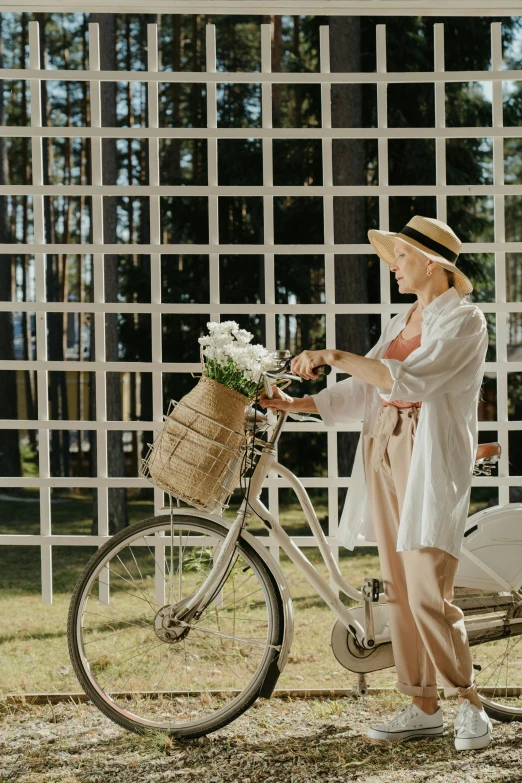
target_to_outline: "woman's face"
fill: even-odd
[[[429,262],[427,258],[420,253],[413,247],[407,243],[397,239],[395,242],[395,259],[390,268],[398,281],[399,293],[415,293],[425,287],[427,276],[426,267]]]

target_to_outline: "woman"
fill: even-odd
[[[313,368],[326,363],[353,376],[310,396],[294,399],[275,386],[273,398],[262,397],[261,405],[276,409],[320,414],[326,426],[363,420],[363,424],[340,528],[341,542],[352,550],[360,532],[377,542],[387,606],[399,691],[412,697],[412,704],[405,704],[386,722],[366,730],[372,739],[397,740],[420,736],[440,736],[443,732],[442,714],[437,698],[436,672],[444,683],[445,695],[458,695],[460,706],[454,731],[456,749],[484,748],[491,741],[492,727],[478,697],[462,611],[453,604],[453,587],[468,510],[473,467],[478,440],[477,410],[488,343],[487,325],[482,311],[468,299],[473,285],[455,265],[462,244],[447,223],[415,215],[399,233],[371,230],[368,234],[372,246],[394,273],[401,293],[416,293],[417,301],[405,312],[389,320],[378,342],[365,357],[338,350],[305,351],[292,360],[291,371],[306,379],[316,378]]]

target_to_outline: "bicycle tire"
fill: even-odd
[[[153,731],[166,734],[177,739],[192,739],[207,735],[229,724],[242,714],[259,698],[268,672],[279,656],[279,651],[271,649],[267,653],[261,669],[257,671],[255,679],[224,709],[211,716],[196,728],[184,727],[175,728],[145,725],[122,714],[110,697],[103,698],[95,687],[82,659],[79,647],[77,631],[81,607],[85,590],[92,576],[107,559],[108,555],[125,540],[133,538],[136,533],[143,533],[165,522],[170,523],[170,516],[164,515],[139,521],[118,532],[93,555],[85,567],[74,589],[69,608],[67,631],[70,658],[77,677],[87,696],[104,715],[125,729],[141,734]],[[283,604],[277,581],[262,558],[248,542],[241,537],[236,545],[255,567],[258,579],[264,583],[272,617],[270,644],[276,646],[282,644],[284,632],[284,617]],[[191,521],[206,528],[211,533],[227,536],[228,528],[195,513],[191,515],[174,515],[174,519],[189,525]]]
[[[522,722],[522,709],[514,707],[512,708],[498,704],[480,695],[480,692],[478,695],[482,702],[483,708],[490,718],[503,722]]]

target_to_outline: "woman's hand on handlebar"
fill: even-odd
[[[322,365],[332,365],[333,361],[332,350],[324,350],[314,351],[306,350],[293,358],[290,365],[290,372],[300,376],[308,380],[315,380],[319,377],[318,373],[313,372],[313,368],[316,368]]]
[[[264,391],[260,392],[259,403],[262,407],[276,410],[289,411],[296,407],[294,398],[284,392],[281,388],[274,384],[272,386],[273,398],[268,397]]]

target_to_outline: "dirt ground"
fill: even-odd
[[[392,744],[371,742],[364,734],[364,727],[386,716],[400,704],[403,696],[394,692],[367,696],[363,699],[261,700],[231,725],[200,740],[177,742],[159,735],[145,737],[126,732],[107,719],[88,703],[80,705],[68,703],[3,708],[0,725],[0,783],[138,783],[198,781],[202,783],[295,783],[363,781],[367,783],[398,783],[404,781],[425,781],[441,783],[489,783],[522,781],[522,724],[502,724],[494,721],[494,742],[485,750],[457,753],[453,746],[452,725],[456,710],[455,700],[442,701],[447,734],[441,738]]]

